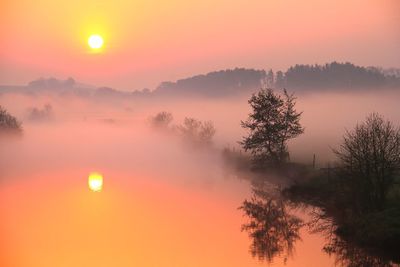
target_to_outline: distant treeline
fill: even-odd
[[[211,72],[205,75],[199,75],[184,79],[179,80],[175,82],[163,82],[155,89],[154,93],[159,94],[177,94],[181,95],[190,94],[199,94],[207,96],[221,96],[235,94],[250,89],[257,89],[261,86],[261,81],[265,78],[266,72],[263,70],[248,69],[240,68],[236,68],[232,70],[226,70]]]
[[[179,80],[175,82],[163,82],[155,89],[154,93],[159,94],[185,95],[190,94],[195,94],[207,96],[219,96],[237,94],[243,92],[259,90],[263,83],[271,88],[286,88],[290,90],[316,90],[339,89],[345,90],[350,89],[373,89],[395,87],[400,87],[400,69],[391,69],[385,70],[381,68],[373,67],[365,67],[357,66],[351,63],[343,63],[334,62],[323,65],[296,65],[289,68],[286,72],[280,71],[274,72],[272,69],[268,71],[262,70],[238,68],[231,70],[226,70],[209,73],[205,75],[198,75],[188,78]],[[146,89],[144,93],[150,93]]]
[[[72,78],[70,77],[65,80],[59,80],[55,78],[47,78],[49,79],[40,78],[36,80],[29,82],[28,86],[32,88],[71,88],[75,86],[76,85],[76,81]]]
[[[209,97],[221,97],[235,95],[258,91],[261,87],[278,88],[284,88],[295,92],[308,91],[345,90],[362,90],[388,88],[400,88],[400,69],[383,69],[375,67],[363,67],[348,63],[333,62],[323,65],[296,65],[291,67],[284,72],[280,71],[238,68],[211,72],[207,74],[194,76],[172,82],[163,82],[152,91],[147,88],[128,92],[106,87],[97,88],[77,83],[74,79],[60,80],[53,78],[46,79],[42,78],[31,82],[26,86],[0,86],[0,92],[6,93],[11,91],[34,94],[45,91],[54,92],[65,95],[72,94],[87,97],[93,96],[102,98],[135,97],[170,96],[186,96],[191,95]]]
[[[298,89],[320,89],[333,88],[354,89],[388,87],[400,87],[400,77],[393,73],[387,72],[382,69],[374,67],[362,67],[349,63],[340,63],[334,62],[323,65],[296,65],[288,69],[285,73],[277,72],[276,77],[271,70],[267,75],[267,79],[273,79],[274,85],[279,88],[284,87]]]

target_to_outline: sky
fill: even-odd
[[[170,81],[216,70],[238,67],[283,70],[293,64],[322,64],[332,61],[348,61],[365,66],[400,67],[400,0],[392,0],[218,0],[186,1],[182,0],[57,0],[2,0],[0,4],[0,84],[21,85],[40,77],[54,77],[62,79],[72,77],[81,82],[98,86],[108,86],[123,90],[152,89],[163,81]],[[100,34],[104,40],[104,47],[96,54],[87,46],[87,39],[92,34]]]

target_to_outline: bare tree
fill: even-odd
[[[304,128],[300,124],[300,118],[302,113],[295,110],[296,99],[293,94],[289,94],[285,89],[282,95],[276,93],[271,89],[261,89],[257,94],[253,94],[248,102],[254,111],[249,116],[247,121],[241,122],[243,128],[249,129],[249,135],[240,142],[243,147],[246,151],[250,150],[253,155],[255,163],[262,165],[266,163],[272,163],[279,164],[285,162],[289,159],[289,154],[287,144],[288,140],[296,137],[304,132]]]
[[[204,122],[203,122],[200,128],[199,135],[198,133],[199,141],[202,143],[211,143],[212,139],[216,132],[216,130],[212,122],[210,121],[206,121]]]
[[[163,111],[158,113],[150,119],[152,126],[162,129],[167,129],[172,121],[173,120],[173,116],[172,114],[168,112]]]
[[[400,166],[400,128],[395,128],[390,121],[386,121],[378,113],[373,113],[367,117],[366,121],[357,125],[353,131],[347,131],[339,150],[333,150],[340,160],[341,168],[346,179],[346,182],[353,198],[352,202],[355,208],[358,212],[383,209],[389,190],[394,185],[395,177],[399,172]]]
[[[212,122],[211,121],[207,121],[203,122],[199,120],[192,118],[185,117],[183,124],[177,127],[177,128],[183,137],[183,138],[192,142],[198,143],[201,144],[210,144],[214,135],[216,131],[214,126]]]

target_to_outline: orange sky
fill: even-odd
[[[205,0],[199,1],[167,0],[117,0],[113,1],[97,0],[2,0],[0,6],[0,84],[24,84],[41,76],[64,78],[71,76],[80,81],[96,85],[104,85],[126,90],[140,89],[144,87],[154,88],[162,80],[173,80],[195,74],[232,67],[283,68],[298,63],[323,63],[334,60],[349,61],[362,65],[395,66],[400,68],[400,3],[396,0],[251,0]],[[105,40],[105,46],[102,53],[90,53],[86,44],[87,37],[93,33],[101,34]]]

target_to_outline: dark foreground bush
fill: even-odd
[[[348,220],[338,227],[337,232],[342,235],[350,237],[362,245],[378,247],[387,250],[393,250],[397,248],[400,243],[400,207],[392,207],[379,212],[376,212],[356,217],[352,220]]]
[[[375,253],[396,262],[400,261],[398,253],[398,249],[400,242],[400,200],[396,194],[392,194],[384,208],[378,211],[362,212],[354,212],[351,205],[352,197],[348,195],[347,189],[343,187],[340,181],[343,178],[336,175],[329,176],[323,171],[315,171],[309,179],[295,183],[291,186],[283,190],[282,194],[287,199],[296,204],[303,204],[318,206],[322,209],[321,219],[329,217],[332,218],[336,234],[341,238],[361,247],[372,250]],[[394,191],[398,188],[391,188]]]

